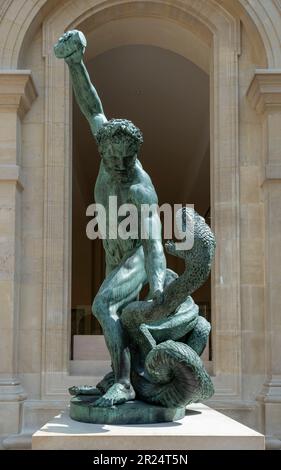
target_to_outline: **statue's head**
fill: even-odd
[[[143,139],[141,131],[130,121],[123,119],[112,119],[103,125],[98,132],[96,137],[98,144],[98,148],[104,164],[108,172],[122,180],[127,178],[135,164]]]

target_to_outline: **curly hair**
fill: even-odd
[[[107,142],[110,141],[117,144],[120,143],[120,140],[124,141],[125,140],[129,148],[133,151],[138,152],[143,142],[143,137],[142,133],[131,121],[124,119],[111,119],[102,126],[97,133],[96,138],[98,145],[100,153],[102,154]]]

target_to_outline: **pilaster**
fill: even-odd
[[[0,72],[0,204],[0,288],[1,310],[0,349],[0,434],[18,432],[20,404],[27,397],[17,377],[17,345],[19,309],[20,273],[21,217],[21,196],[24,186],[21,175],[21,122],[37,95],[34,83],[31,76],[31,72],[27,70],[5,70]],[[1,423],[5,424],[5,429],[2,429]]]
[[[260,69],[255,74],[248,91],[248,98],[257,112],[261,116],[263,128],[263,183],[265,210],[265,278],[266,298],[265,309],[266,353],[266,362],[267,378],[263,388],[258,398],[264,405],[265,413],[264,417],[265,433],[268,439],[268,447],[275,448],[281,448],[280,426],[281,418],[281,318],[280,314],[281,292],[281,194],[281,70],[271,69],[264,70]]]

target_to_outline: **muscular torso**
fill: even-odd
[[[157,202],[157,197],[149,176],[143,169],[139,161],[137,159],[132,178],[127,182],[119,182],[106,171],[102,162],[101,163],[95,187],[95,202],[102,205],[105,209],[107,222],[106,229],[106,235],[104,234],[103,244],[106,254],[106,261],[109,272],[124,259],[141,245],[140,233],[136,239],[129,238],[125,240],[120,237],[118,233],[118,225],[127,215],[118,217],[117,227],[112,227],[117,233],[117,238],[109,238],[109,223],[116,223],[109,216],[110,211],[109,206],[110,196],[115,196],[116,200],[117,212],[122,204],[134,204],[140,214],[140,206],[142,202],[150,204]],[[99,230],[104,233],[103,224],[99,222]],[[142,199],[143,193],[147,195],[144,201]]]

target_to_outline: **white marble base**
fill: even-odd
[[[68,414],[68,410],[57,416],[32,435],[32,449],[39,450],[47,450],[54,449],[58,450],[69,449],[94,450],[106,450],[117,449],[124,450],[128,449],[141,450],[165,450],[184,449],[188,450],[203,449],[264,449],[264,436],[253,430],[202,404],[194,404],[187,407],[187,413],[185,418],[177,422],[147,425],[131,425],[121,426],[90,424],[82,423],[71,420]]]

